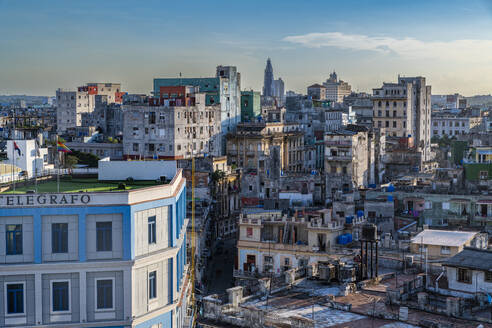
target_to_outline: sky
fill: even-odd
[[[325,81],[334,69],[339,78],[350,83],[353,90],[369,92],[384,82],[395,82],[398,75],[425,76],[433,94],[461,93],[466,96],[492,93],[492,0],[475,0],[349,1],[305,0],[301,1],[235,0],[183,1],[149,0],[128,1],[96,0],[73,1],[59,0],[0,0],[0,94],[54,95],[57,88],[73,89],[88,82],[122,82],[122,89],[131,93],[150,93],[154,77],[178,77],[180,72],[185,77],[215,76],[216,65],[235,65],[241,73],[241,88],[261,91],[266,58],[271,57],[275,78],[283,78],[287,90],[305,93],[308,85]]]

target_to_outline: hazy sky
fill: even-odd
[[[492,92],[492,0],[443,1],[429,0],[395,1],[329,1],[325,0],[281,1],[256,0],[198,1],[137,0],[133,1],[0,0],[0,94],[53,95],[57,87],[74,88],[87,82],[122,82],[124,91],[150,93],[153,77],[193,76],[214,76],[216,65],[236,65],[242,76],[242,88],[261,90],[266,59],[271,56],[275,78],[282,77],[288,90],[306,92],[306,86],[326,79],[334,68],[341,79],[349,82],[354,90],[369,91],[384,81],[394,82],[398,74],[426,76],[434,94],[459,92],[465,95],[488,94]]]

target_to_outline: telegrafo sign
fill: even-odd
[[[91,202],[91,198],[89,194],[35,194],[33,195],[27,194],[23,195],[0,195],[0,207],[15,206],[30,206],[63,205],[86,205]]]

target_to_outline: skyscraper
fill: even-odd
[[[273,73],[273,69],[272,67],[270,57],[269,59],[268,57],[264,75],[264,79],[263,96],[272,97],[274,96],[273,79],[274,81]]]

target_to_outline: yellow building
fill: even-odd
[[[411,239],[410,249],[412,253],[418,254],[422,253],[424,257],[426,252],[429,258],[449,257],[457,254],[467,247],[487,248],[487,239],[478,232],[455,231],[439,230],[426,229]]]

